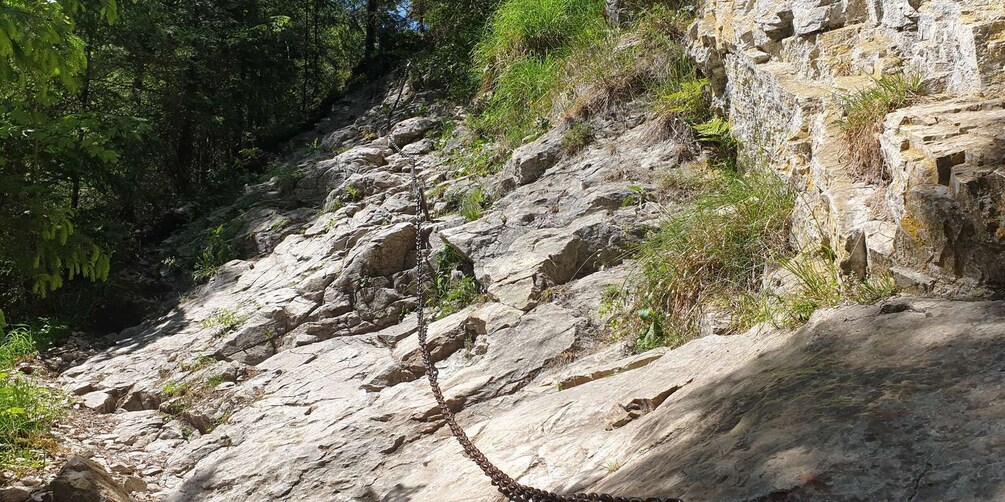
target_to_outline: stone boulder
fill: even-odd
[[[434,120],[427,117],[413,117],[400,122],[393,127],[389,135],[389,140],[395,144],[398,148],[402,148],[422,138],[431,129],[438,123]]]
[[[116,483],[112,477],[96,462],[79,456],[74,456],[69,458],[66,464],[49,486],[52,496],[52,502],[130,502],[133,500],[126,491]]]
[[[504,175],[512,179],[517,186],[525,185],[538,179],[547,170],[555,165],[561,157],[562,147],[562,133],[560,129],[555,129],[543,135],[536,140],[515,150],[504,168]]]

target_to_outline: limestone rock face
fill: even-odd
[[[890,271],[917,290],[969,295],[1005,283],[1001,260],[1005,253],[1005,232],[1000,230],[1005,194],[1000,188],[1005,152],[1001,93],[1005,91],[1005,5],[996,0],[861,0],[713,0],[706,3],[691,31],[693,52],[714,86],[718,103],[728,112],[733,132],[741,140],[749,156],[790,178],[801,194],[795,224],[797,246],[811,249],[825,242],[835,251],[845,272],[859,274]],[[919,104],[889,114],[880,137],[887,181],[877,182],[856,178],[849,165],[846,145],[837,125],[842,115],[840,94],[872,86],[875,78],[891,72],[917,76],[929,95]]]

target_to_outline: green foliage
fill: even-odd
[[[577,38],[590,36],[595,32],[604,31],[603,2],[599,0],[507,0],[500,5],[490,21],[490,27],[485,38],[477,47],[475,57],[478,66],[499,74],[513,63],[531,57],[544,57],[550,54],[563,51]]]
[[[204,383],[203,387],[207,389],[213,389],[219,385],[228,381],[227,377],[223,375],[214,375],[216,376],[209,377]]]
[[[859,280],[853,277],[845,278],[841,277],[831,252],[827,251],[822,253],[809,253],[784,261],[782,265],[784,269],[797,279],[797,288],[781,297],[777,310],[772,317],[777,323],[787,326],[796,326],[806,322],[817,309],[836,306],[846,302],[864,304],[871,304],[894,295],[898,291],[894,282],[888,275],[878,275]]]
[[[294,166],[287,165],[283,165],[272,168],[268,171],[264,177],[266,181],[275,180],[278,189],[281,195],[288,195],[292,193],[303,176],[302,172]]]
[[[0,469],[19,471],[38,468],[42,466],[52,445],[48,432],[54,420],[64,413],[64,397],[57,392],[35,383],[30,377],[17,374],[14,369],[17,364],[34,356],[38,351],[47,347],[57,338],[65,334],[65,327],[52,324],[46,320],[42,320],[34,326],[16,325],[6,332],[0,327]]]
[[[181,397],[187,395],[192,388],[192,384],[190,382],[174,381],[169,381],[162,387],[162,394],[169,398]]]
[[[604,110],[611,104],[640,97],[660,89],[667,92],[681,83],[698,79],[697,69],[687,53],[683,33],[691,20],[690,9],[671,9],[663,5],[657,4],[648,6],[637,13],[634,22],[623,28],[613,28],[577,41],[565,59],[557,86],[552,93],[553,115],[562,114],[573,117],[583,113],[592,113]]]
[[[203,236],[203,251],[196,257],[192,278],[197,283],[204,282],[214,276],[221,265],[237,256],[232,242],[245,225],[244,218],[237,218],[226,224],[221,224],[206,230]]]
[[[705,122],[694,124],[693,126],[698,142],[710,151],[712,164],[716,169],[731,171],[737,169],[737,155],[739,143],[730,133],[729,123],[720,117],[713,117]]]
[[[661,88],[667,93],[682,92],[681,82],[698,81],[697,72],[682,42],[684,29],[690,20],[690,8],[671,9],[663,5],[650,5],[638,12],[635,21],[626,29],[607,27],[603,15],[603,2],[591,0],[508,0],[501,4],[475,54],[475,62],[483,81],[483,110],[471,124],[482,135],[502,138],[509,147],[542,130],[555,120],[603,109],[611,103]]]
[[[413,2],[413,6],[422,7],[416,16],[425,23],[424,46],[428,48],[419,55],[416,66],[420,71],[417,76],[417,85],[436,90],[451,99],[467,100],[478,88],[478,78],[471,70],[471,57],[476,45],[483,35],[488,20],[500,0],[427,0],[420,2]]]
[[[507,151],[497,149],[492,143],[483,139],[475,139],[470,144],[452,151],[448,157],[447,162],[452,168],[452,177],[456,178],[468,176],[486,176],[500,171],[504,164]]]
[[[55,445],[49,434],[50,429],[55,420],[65,413],[65,398],[57,392],[34,383],[29,378],[10,373],[9,369],[0,371],[0,468],[13,470],[16,472],[43,467],[49,450],[53,450]]]
[[[516,61],[507,66],[496,78],[496,83],[488,103],[482,113],[470,119],[473,127],[479,133],[501,138],[508,147],[521,144],[524,138],[541,132],[549,125],[545,118],[551,107],[549,93],[555,84],[559,67],[559,60],[553,57],[540,58],[528,57]]]
[[[217,333],[221,335],[233,330],[246,320],[247,316],[239,314],[233,310],[224,308],[216,310],[212,315],[200,322],[200,326],[207,329],[212,328],[217,328]]]
[[[9,326],[9,330],[0,329],[0,370],[8,369],[27,359],[34,357],[36,353],[49,347],[56,341],[66,336],[68,331],[64,325],[53,323],[47,319],[40,319],[32,325],[21,324]]]
[[[707,79],[694,77],[689,75],[686,79],[671,79],[654,91],[655,97],[653,107],[655,113],[660,116],[679,117],[690,123],[699,123],[709,119],[709,105],[706,90],[708,83]]]
[[[469,221],[477,220],[481,217],[484,210],[490,203],[490,202],[483,188],[478,186],[465,193],[460,202],[459,207],[459,213]]]
[[[607,299],[608,310],[613,312],[611,325],[616,335],[633,337],[640,351],[664,345],[677,346],[696,336],[705,306],[728,304],[731,299],[755,290],[766,263],[786,249],[788,221],[794,202],[792,194],[773,173],[755,170],[745,175],[726,175],[716,187],[665,222],[647,237],[637,250],[638,267],[629,284],[617,297]]]
[[[877,182],[884,180],[883,162],[878,138],[884,117],[890,112],[909,105],[920,97],[921,77],[909,77],[902,74],[883,75],[875,81],[875,85],[841,97],[841,101],[844,111],[844,118],[838,123],[845,135],[855,174],[866,181]]]
[[[448,246],[436,255],[436,288],[434,292],[433,305],[436,318],[442,318],[461,310],[481,299],[481,289],[470,270],[471,264],[466,262],[454,248]]]
[[[583,121],[574,121],[564,133],[561,142],[562,148],[568,152],[576,152],[586,147],[593,139],[592,133],[590,129],[589,124]]]
[[[343,2],[311,2],[300,4],[270,0],[224,0],[202,4],[149,1],[79,0],[38,1],[10,0],[0,6],[0,201],[0,271],[5,307],[23,315],[33,301],[27,291],[41,297],[79,278],[100,283],[107,278],[115,250],[120,260],[133,259],[139,238],[148,238],[136,229],[154,227],[169,208],[221,197],[262,172],[268,151],[325,112],[346,86],[362,55],[363,30],[354,6]],[[295,183],[292,175],[280,178],[280,190],[289,191]],[[203,260],[201,270],[212,270],[211,260]],[[7,298],[17,299],[17,307],[6,306]]]

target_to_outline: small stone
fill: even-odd
[[[73,395],[81,396],[96,390],[90,382],[75,382],[66,387],[67,392]]]
[[[119,462],[115,462],[110,467],[111,471],[120,474],[132,474],[135,470],[133,467],[127,464]]]
[[[114,411],[116,402],[113,396],[107,393],[99,391],[96,391],[85,394],[81,398],[83,406],[99,413],[110,413]]]
[[[0,489],[0,502],[25,502],[30,498],[31,494],[27,489],[16,486],[9,487]]]
[[[158,467],[150,467],[142,472],[143,476],[150,477],[163,473],[163,469]]]
[[[129,493],[142,492],[147,491],[148,487],[147,483],[142,479],[135,476],[131,476],[126,479],[124,483],[124,487]]]

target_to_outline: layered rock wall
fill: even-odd
[[[1005,283],[1001,259],[1005,254],[1005,109],[1002,98],[1005,87],[1005,4],[997,0],[752,0],[709,0],[692,27],[693,52],[711,80],[717,104],[727,111],[734,131],[749,158],[772,167],[791,180],[801,194],[795,225],[796,245],[809,250],[825,244],[835,252],[846,273],[891,272],[904,287],[961,295],[978,294]],[[873,85],[884,74],[902,74],[920,78],[925,97],[918,103],[887,115],[880,138],[887,182],[868,182],[854,175],[845,139],[837,124],[842,117],[842,96]]]

